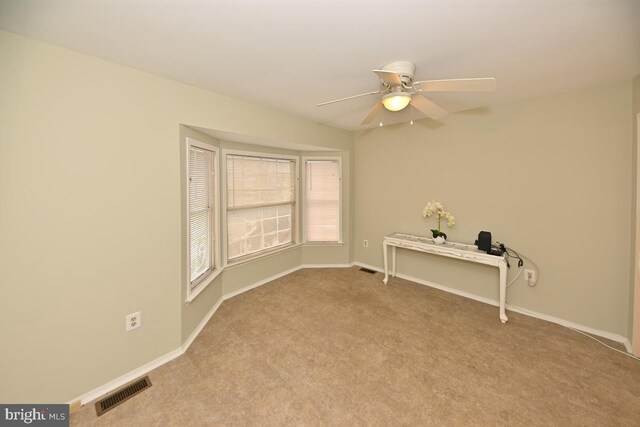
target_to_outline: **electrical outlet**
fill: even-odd
[[[368,240],[363,240],[363,247],[367,248],[368,246],[369,248],[369,244]]]
[[[537,279],[536,272],[535,270],[531,269],[525,269],[524,272],[524,277],[526,281],[533,283],[535,283]]]
[[[141,325],[141,312],[137,312],[129,314],[128,314],[125,319],[125,329],[127,332],[140,327]]]

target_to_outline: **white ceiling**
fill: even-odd
[[[640,73],[640,0],[408,0],[395,2],[376,0],[90,0],[0,0],[0,24],[1,28],[231,96],[261,104],[344,129],[362,129],[359,123],[377,99],[373,96],[317,108],[316,103],[378,89],[378,79],[370,70],[400,59],[416,63],[416,80],[474,77],[496,77],[498,90],[494,93],[436,93],[429,96],[450,113],[632,78]],[[388,125],[409,119],[409,109],[399,113],[382,112],[380,119]]]

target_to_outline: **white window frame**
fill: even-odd
[[[342,176],[343,172],[342,167],[342,157],[338,156],[303,156],[301,164],[302,169],[301,174],[302,175],[301,186],[304,195],[302,216],[304,220],[302,226],[303,243],[313,245],[340,245],[344,244],[343,235],[343,183]],[[308,241],[307,239],[306,226],[306,180],[307,172],[306,174],[307,161],[323,161],[321,160],[332,161],[337,161],[339,170],[339,241]]]
[[[185,179],[186,185],[186,227],[187,251],[187,272],[186,279],[187,293],[186,302],[191,302],[220,274],[224,267],[221,263],[220,224],[219,222],[221,205],[220,200],[220,179],[221,177],[219,165],[220,159],[218,147],[187,137],[186,140],[186,175]],[[190,204],[189,189],[190,183],[189,179],[190,175],[189,162],[191,146],[197,148],[209,151],[214,154],[213,169],[214,180],[213,184],[214,200],[215,205],[212,210],[213,224],[211,232],[213,236],[213,242],[210,249],[212,269],[207,273],[191,282],[191,254],[190,229],[191,225],[190,216]]]
[[[301,202],[300,197],[300,180],[299,176],[300,164],[300,157],[295,155],[281,154],[267,151],[263,152],[228,149],[223,149],[221,159],[222,168],[221,179],[222,206],[222,238],[224,241],[224,254],[225,266],[232,266],[273,254],[287,250],[300,245],[300,206]],[[289,244],[263,250],[242,256],[232,260],[228,259],[228,207],[227,194],[228,190],[227,183],[227,159],[228,155],[280,159],[294,161],[294,181],[295,192],[294,211],[292,216],[293,228],[292,242]]]

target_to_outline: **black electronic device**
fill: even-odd
[[[492,237],[490,232],[485,231],[481,231],[478,236],[478,238],[475,242],[479,250],[495,256],[503,256],[504,251],[501,246],[496,246],[492,245]]]
[[[492,238],[491,233],[486,231],[481,231],[478,236],[478,238],[475,243],[480,251],[486,252],[489,253],[489,252],[492,248],[492,241],[491,243]]]
[[[493,246],[487,253],[491,255],[502,256],[504,255],[504,251],[499,247],[497,247]]]

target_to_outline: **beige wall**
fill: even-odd
[[[539,268],[538,285],[530,289],[521,278],[508,289],[508,300],[518,306],[608,332],[628,336],[629,316],[631,193],[632,170],[631,121],[631,84],[625,82],[447,116],[441,123],[425,120],[416,123],[385,127],[358,133],[355,141],[354,236],[355,260],[380,267],[382,263],[381,243],[384,235],[396,231],[428,235],[436,222],[421,218],[422,207],[430,200],[440,200],[457,217],[457,226],[447,231],[451,240],[473,243],[480,229],[491,231],[494,239],[504,242],[531,259]],[[401,251],[398,256],[398,272],[484,297],[497,299],[498,269],[443,258]],[[369,239],[369,248],[363,248],[362,239]]]
[[[230,284],[214,286],[184,310],[181,252],[182,231],[180,123],[265,139],[287,141],[350,151],[352,134],[64,49],[0,31],[0,237],[0,402],[65,402],[179,347],[185,337],[222,292],[248,285],[247,281],[289,269],[302,255],[276,263],[256,262],[251,275],[239,267],[220,278]],[[143,328],[125,334],[124,315],[141,309]]]
[[[471,242],[482,228],[532,258],[541,267],[539,285],[530,289],[520,280],[509,289],[509,298],[517,305],[625,336],[629,328],[631,200],[631,84],[618,84],[450,116],[440,124],[426,121],[358,133],[353,152],[353,134],[5,32],[0,32],[0,340],[0,402],[65,402],[181,346],[221,296],[303,264],[344,264],[353,260],[381,266],[381,236],[396,230],[425,233],[433,226],[419,215],[428,199],[443,200],[459,219],[450,239]],[[213,139],[180,124],[258,139],[332,148],[343,158],[343,210],[345,246],[302,246],[226,270],[190,304],[185,304],[184,193],[184,137],[191,135],[223,148],[241,148],[247,145]],[[400,272],[495,299],[497,274],[492,268],[404,253],[399,256]],[[143,328],[125,334],[124,315],[139,310],[143,312]],[[557,236],[550,240],[542,235],[551,228]],[[606,227],[609,232],[600,236],[594,227]],[[370,248],[362,248],[362,238],[370,239]],[[499,177],[486,178],[487,170]]]

